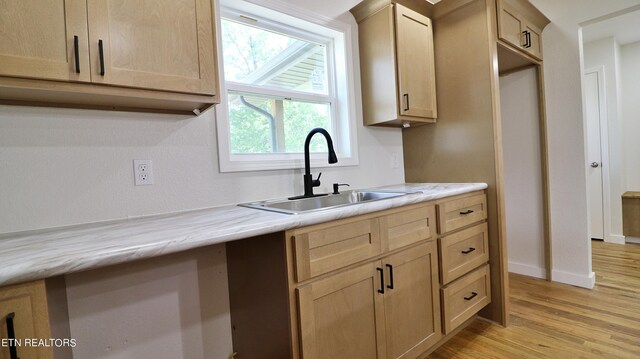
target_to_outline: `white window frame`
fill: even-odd
[[[314,168],[332,166],[358,166],[358,157],[354,71],[359,70],[354,62],[352,36],[353,25],[322,17],[308,11],[277,0],[222,0],[220,6],[216,1],[217,27],[218,58],[221,93],[221,103],[215,107],[220,172],[296,169],[304,167],[304,155],[298,153],[232,154],[230,148],[230,133],[228,111],[228,90],[298,99],[311,102],[331,102],[331,128],[326,129],[331,133],[338,160],[338,164],[328,165],[326,153],[310,153],[311,164]],[[324,44],[327,49],[327,76],[333,79],[329,82],[328,95],[307,93],[284,89],[261,89],[250,85],[224,81],[224,65],[222,49],[220,17],[228,17],[236,21],[254,25],[253,20],[240,18],[240,14],[259,21],[260,27],[269,29],[312,42]]]

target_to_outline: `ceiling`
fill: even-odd
[[[640,41],[640,10],[638,11],[634,11],[591,24],[583,27],[583,39],[584,43],[610,37],[614,37],[620,45],[623,45],[635,42]]]

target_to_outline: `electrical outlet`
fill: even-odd
[[[153,185],[154,181],[153,177],[152,164],[152,160],[134,160],[134,178],[136,186],[149,185]]]
[[[397,153],[392,153],[391,156],[391,167],[392,169],[396,169],[400,167],[399,158],[399,157]]]

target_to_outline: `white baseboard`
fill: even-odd
[[[628,243],[631,243],[640,244],[640,238],[636,237],[629,236],[625,237],[625,241]]]
[[[552,281],[557,282],[563,283],[585,288],[592,289],[595,284],[595,273],[591,272],[588,276],[556,270],[552,270]]]
[[[608,236],[607,236],[604,241],[608,243],[621,244],[625,244],[625,237],[621,235],[616,235],[612,234]]]
[[[535,266],[509,261],[508,264],[508,271],[514,273],[533,277],[537,278],[546,279],[546,269]]]

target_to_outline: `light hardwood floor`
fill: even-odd
[[[633,244],[619,245],[593,241],[593,269],[596,273],[596,287],[591,290],[510,274],[511,325],[506,328],[478,319],[428,357],[435,358],[518,358],[595,358],[640,358],[640,245]]]

